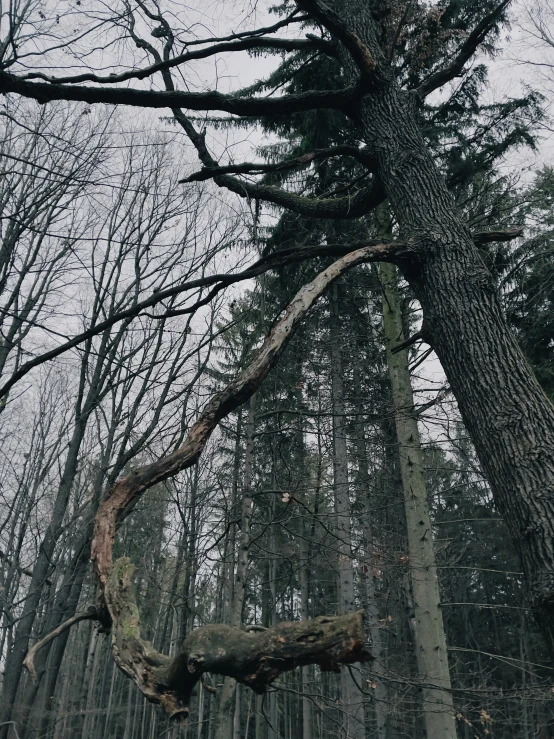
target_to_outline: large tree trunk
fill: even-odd
[[[399,465],[402,479],[407,529],[410,575],[414,601],[415,627],[415,647],[419,676],[423,683],[422,691],[424,720],[428,739],[439,737],[446,739],[457,739],[446,642],[440,600],[438,577],[424,471],[424,462],[410,378],[407,348],[392,354],[393,347],[404,340],[401,301],[398,289],[397,272],[394,265],[381,264],[380,269],[383,291],[383,322],[398,444]]]
[[[338,0],[333,4],[347,25],[368,45],[378,65],[372,90],[363,97],[356,114],[369,150],[374,153],[377,170],[403,236],[414,240],[414,254],[399,265],[423,307],[423,334],[439,357],[495,497],[496,504],[507,523],[520,554],[528,582],[532,605],[551,652],[554,657],[554,409],[539,385],[507,325],[492,278],[460,217],[418,126],[417,95],[400,90],[376,40],[370,4],[361,0]]]

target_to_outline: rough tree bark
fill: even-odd
[[[424,471],[424,462],[414,402],[406,348],[393,352],[394,348],[404,341],[401,299],[399,293],[396,266],[381,264],[380,271],[383,293],[383,323],[397,437],[399,462],[404,498],[408,543],[409,565],[414,604],[415,622],[415,648],[419,677],[422,681],[422,710],[428,739],[439,737],[446,739],[457,739],[446,641],[440,602],[438,577]]]
[[[386,653],[380,626],[376,581],[377,577],[375,557],[375,539],[374,523],[376,506],[372,498],[373,494],[365,435],[365,425],[358,421],[355,436],[357,471],[356,476],[357,496],[361,504],[363,519],[364,568],[365,574],[366,615],[371,642],[371,651],[374,658],[372,673],[375,679],[372,683],[372,702],[374,710],[374,724],[370,725],[370,717],[366,715],[366,727],[373,731],[376,739],[386,739],[388,695],[385,681]],[[361,398],[361,381],[362,373],[361,360],[357,357],[355,361],[355,388],[357,397]]]

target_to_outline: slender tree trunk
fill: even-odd
[[[191,631],[194,626],[195,610],[195,587],[197,571],[197,519],[196,515],[198,490],[198,467],[195,467],[192,478],[190,505],[188,520],[188,540],[183,591],[184,603],[180,627],[180,642],[184,641],[186,635]]]
[[[263,626],[267,627],[271,625],[270,611],[271,607],[270,603],[271,571],[269,560],[265,559],[262,564],[263,570],[262,595],[261,593],[262,605],[261,622]],[[255,739],[265,739],[267,733],[267,723],[262,708],[267,708],[267,696],[257,695],[255,704],[256,710],[256,722]]]
[[[384,681],[385,661],[385,652],[379,622],[379,612],[376,594],[376,581],[374,555],[374,533],[373,529],[374,513],[371,497],[370,479],[366,443],[364,435],[364,425],[359,421],[355,440],[358,462],[357,480],[358,494],[363,514],[363,522],[365,585],[366,599],[365,609],[371,640],[371,652],[374,658],[372,665],[372,672],[376,679],[372,683],[375,720],[374,731],[376,739],[386,739],[387,717],[387,689]],[[356,384],[357,396],[360,397],[361,391],[359,380],[361,376],[361,367],[357,366],[356,371]]]
[[[241,739],[241,686],[237,685],[235,689],[235,704],[233,722],[233,728],[232,735],[233,739]]]
[[[48,578],[48,574],[51,569],[55,546],[62,532],[62,523],[66,510],[72,485],[77,471],[78,454],[84,434],[85,424],[82,419],[77,419],[69,446],[63,474],[60,483],[51,519],[39,548],[37,559],[33,571],[28,593],[14,637],[13,647],[6,661],[3,697],[3,721],[8,721],[12,718],[15,700],[23,673],[23,661],[28,649],[32,631],[41,599],[44,585]],[[0,727],[0,738],[7,735],[9,726]]]
[[[240,627],[242,620],[242,614],[246,591],[247,576],[251,538],[251,525],[253,505],[252,490],[252,482],[255,416],[255,394],[250,400],[246,426],[245,445],[244,479],[242,495],[241,532],[236,571],[229,616],[229,626]],[[231,739],[233,732],[233,724],[231,720],[232,706],[236,688],[236,680],[225,676],[223,685],[220,691],[214,739]]]
[[[224,597],[223,608],[223,618],[224,622],[229,616],[233,599],[236,544],[236,525],[232,523],[225,544],[224,575],[223,590]],[[230,506],[230,516],[236,516],[236,510],[239,493],[239,482],[241,462],[242,426],[242,413],[240,410],[237,417],[233,469],[233,475]]]
[[[97,629],[92,634],[91,641],[91,645],[85,673],[85,679],[83,683],[83,687],[86,692],[83,703],[83,718],[82,722],[81,739],[88,739],[88,737],[93,736],[94,721],[93,708],[95,704],[95,690],[97,686],[100,660],[103,651],[102,646],[102,642],[99,638]],[[75,737],[79,736],[78,732],[74,732]],[[136,709],[134,715],[136,716],[138,709]],[[137,696],[140,694],[136,691]]]
[[[398,450],[405,504],[411,584],[414,602],[416,655],[419,674],[424,686],[422,690],[424,719],[428,738],[457,739],[446,643],[440,600],[439,586],[424,470],[424,463],[414,403],[406,349],[392,353],[394,346],[404,340],[400,296],[398,290],[396,267],[383,263],[380,267],[383,290],[383,321],[398,443]],[[439,688],[425,687],[430,684]]]
[[[305,530],[302,544],[303,554],[303,561],[300,572],[301,619],[305,620],[309,618],[309,582],[308,559],[308,544],[306,540],[306,533]],[[312,704],[310,698],[304,695],[302,699],[302,739],[312,739]],[[312,680],[310,666],[302,667],[301,674],[302,692],[305,694],[309,692]],[[307,529],[306,524],[303,529]]]
[[[339,596],[339,613],[349,613],[356,610],[354,576],[352,561],[350,488],[348,470],[348,455],[345,422],[345,410],[341,348],[342,342],[339,309],[338,287],[335,283],[331,289],[330,305],[331,309],[331,379],[333,422],[333,459],[337,547],[339,554],[338,560]],[[342,669],[340,677],[343,708],[345,716],[345,736],[349,739],[365,739],[365,728],[363,695],[358,688],[349,670]]]
[[[278,623],[277,610],[277,579],[278,571],[276,526],[271,524],[269,535],[269,551],[271,555],[269,562],[269,599],[267,620],[272,627]],[[279,692],[270,691],[266,698],[266,715],[270,716],[266,730],[268,739],[281,739],[279,732]],[[278,462],[277,449],[277,436],[274,432],[271,441],[272,456],[271,467],[271,489],[276,490],[278,485],[277,466]],[[270,503],[270,520],[274,522],[276,515],[276,499],[272,496]]]
[[[35,662],[38,678],[35,684],[27,680],[23,701],[23,709],[16,712],[23,727],[22,736],[26,737],[28,717],[32,709],[32,725],[36,726],[40,735],[45,734],[49,723],[53,720],[56,687],[63,658],[70,634],[70,630],[66,630],[37,654]],[[88,569],[88,560],[90,553],[90,539],[92,532],[92,525],[83,534],[81,540],[77,542],[76,554],[63,583],[56,594],[49,614],[41,630],[40,637],[43,637],[76,613],[84,580]],[[44,701],[40,698],[39,689],[43,682]]]
[[[175,562],[175,570],[173,575],[168,598],[168,603],[163,622],[163,626],[158,640],[159,650],[165,652],[169,653],[171,646],[173,626],[173,608],[177,594],[180,576],[182,572],[183,561],[187,545],[187,530],[183,524],[183,530],[180,537]]]

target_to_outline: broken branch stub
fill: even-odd
[[[310,664],[317,664],[325,671],[339,671],[340,665],[366,661],[372,658],[364,645],[363,610],[355,613],[336,617],[321,617],[307,621],[283,623],[262,632],[250,632],[220,624],[208,625],[195,630],[186,638],[182,651],[169,666],[160,670],[157,674],[160,690],[168,690],[178,699],[182,706],[181,711],[186,711],[193,689],[204,673],[209,672],[230,677],[247,686],[259,694],[263,694],[282,673]]]

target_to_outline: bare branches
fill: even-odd
[[[294,330],[328,286],[342,274],[353,267],[366,262],[392,259],[409,250],[408,245],[391,242],[381,242],[374,245],[363,247],[342,257],[318,275],[314,280],[302,287],[289,305],[283,317],[276,324],[251,364],[223,390],[210,400],[191,429],[183,445],[170,455],[134,471],[117,482],[98,515],[93,551],[93,557],[101,579],[111,557],[111,545],[107,537],[116,521],[124,517],[131,501],[156,484],[195,464],[217,424],[235,408],[239,406],[258,389],[286,346]],[[109,545],[109,552],[105,547]]]
[[[496,24],[511,1],[512,0],[504,0],[499,5],[486,15],[469,35],[465,41],[461,46],[452,62],[444,68],[434,73],[423,82],[417,90],[419,95],[424,98],[432,92],[463,73],[464,66],[475,53],[479,45],[484,41],[486,37],[494,28]]]
[[[222,290],[233,284],[254,278],[271,270],[311,259],[329,257],[339,257],[361,248],[373,246],[381,242],[368,240],[362,244],[357,242],[343,244],[331,243],[324,245],[310,245],[283,249],[260,259],[244,270],[236,273],[216,274],[188,281],[164,290],[155,291],[151,296],[127,309],[115,312],[103,321],[94,324],[86,330],[51,350],[43,353],[22,364],[0,388],[0,398],[5,397],[13,387],[35,368],[54,359],[89,339],[102,333],[119,322],[139,316],[149,309],[184,292],[208,287],[212,287],[208,297],[194,303],[180,313],[190,313],[211,300]],[[522,229],[517,227],[512,229],[477,232],[473,234],[474,243],[480,245],[497,241],[509,241],[522,235]],[[395,241],[390,243],[391,249],[389,254],[383,255],[382,261],[396,261],[396,256],[409,247],[406,243]],[[155,317],[164,318],[169,314],[165,313]]]
[[[356,159],[369,168],[372,164],[372,159],[363,150],[353,146],[345,145],[312,151],[295,158],[271,164],[257,163],[245,163],[228,165],[208,166],[179,181],[184,184],[195,181],[202,181],[227,174],[264,174],[283,171],[309,165],[313,162],[336,156],[348,156]]]
[[[305,39],[282,39],[256,36],[251,38],[214,44],[204,48],[185,52],[168,60],[164,60],[141,69],[128,71],[104,76],[89,72],[78,75],[61,77],[50,76],[40,72],[28,74],[21,78],[25,80],[41,79],[53,84],[77,84],[85,82],[93,82],[101,84],[114,84],[134,79],[144,79],[157,73],[177,67],[187,62],[210,57],[220,53],[259,49],[272,49],[286,51],[297,51],[301,50],[318,51],[331,55],[336,54],[336,48],[332,43],[324,39],[311,36]]]
[[[89,339],[102,333],[121,321],[133,318],[142,314],[147,310],[186,291],[214,286],[209,295],[210,301],[223,289],[235,283],[253,278],[278,267],[319,257],[342,256],[362,247],[377,245],[382,242],[369,240],[364,243],[333,244],[299,247],[284,249],[262,258],[241,272],[228,274],[217,274],[189,281],[164,290],[155,291],[150,297],[138,302],[126,309],[115,312],[104,320],[93,324],[90,328],[51,350],[43,353],[21,365],[0,388],[0,398],[5,397],[14,386],[34,368],[59,356]],[[190,313],[197,309],[200,303],[206,304],[206,299],[202,299],[187,308],[186,312]],[[398,251],[405,245],[400,242],[392,242]],[[158,318],[166,318],[168,313],[163,313]],[[391,248],[391,255],[395,252]]]
[[[315,109],[347,109],[357,92],[354,87],[341,90],[317,90],[274,98],[234,97],[215,92],[156,91],[121,88],[110,88],[30,82],[22,78],[6,72],[0,72],[0,93],[15,93],[42,103],[58,100],[78,101],[93,104],[124,105],[145,108],[182,108],[200,111],[216,110],[242,116],[284,115]]]

